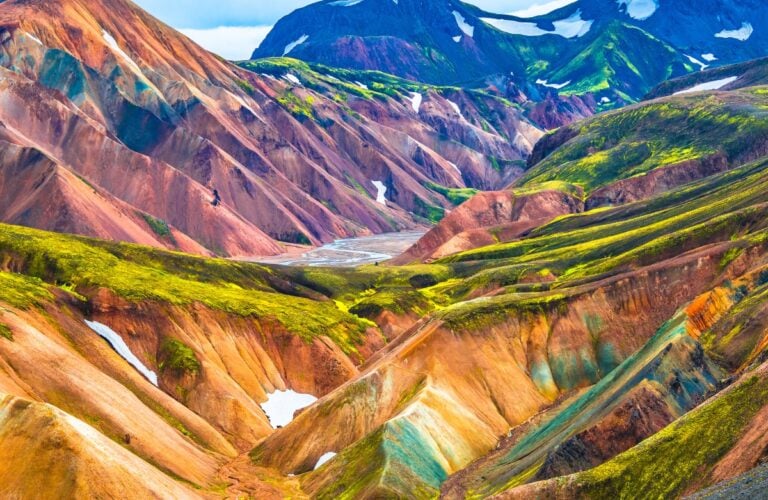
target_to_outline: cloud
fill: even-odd
[[[223,57],[230,60],[242,60],[249,59],[254,49],[258,47],[272,28],[271,26],[254,26],[250,27],[232,26],[221,26],[207,29],[180,29],[181,32],[206,49]]]

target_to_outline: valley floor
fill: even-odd
[[[335,267],[355,267],[360,265],[381,263],[401,254],[415,243],[423,236],[424,232],[413,231],[411,232],[387,233],[379,235],[338,240],[320,247],[305,251],[297,256],[298,251],[275,257],[253,259],[252,261],[268,264],[276,264],[292,266],[305,266],[314,267],[318,266]]]

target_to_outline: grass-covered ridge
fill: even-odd
[[[94,288],[105,288],[130,301],[157,301],[177,305],[200,303],[211,308],[242,316],[252,316],[277,321],[291,332],[307,340],[326,334],[348,352],[354,351],[368,323],[337,308],[333,301],[314,300],[300,296],[308,294],[299,287],[292,287],[272,269],[255,264],[233,262],[221,259],[207,259],[128,244],[119,244],[7,225],[0,225],[0,258],[5,268],[20,272],[26,276],[0,272],[0,299],[14,306],[26,307],[50,297],[43,282],[82,292]]]
[[[619,207],[591,211],[558,219],[533,231],[526,237],[516,241],[488,246],[447,257],[437,262],[452,270],[452,276],[421,292],[440,298],[442,307],[438,314],[450,326],[462,331],[473,330],[484,325],[501,323],[510,312],[548,312],[567,306],[568,297],[581,293],[584,284],[672,259],[686,252],[718,244],[725,260],[751,247],[764,247],[768,236],[768,162],[761,161],[688,185],[656,198]],[[471,300],[467,299],[492,291],[494,295]]]
[[[768,121],[764,120],[768,96],[753,92],[742,91],[726,94],[683,96],[637,105],[631,108],[599,116],[570,127],[576,134],[530,169],[517,184],[523,187],[550,181],[566,182],[580,186],[589,192],[619,180],[641,175],[658,168],[692,160],[699,160],[720,153],[733,162],[750,155],[751,150],[768,137]]]

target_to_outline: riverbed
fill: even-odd
[[[298,255],[288,255],[260,258],[258,262],[291,266],[316,267],[352,267],[386,261],[402,253],[415,243],[425,232],[400,232],[398,233],[388,233],[372,236],[337,240],[333,242]]]

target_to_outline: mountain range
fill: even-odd
[[[197,253],[248,256],[285,252],[287,244],[318,244],[342,237],[394,231],[428,224],[454,205],[445,194],[453,190],[500,188],[517,174],[542,131],[523,107],[509,106],[507,100],[483,92],[430,86],[388,77],[381,83],[372,74],[319,73],[293,61],[256,66],[257,73],[232,65],[207,52],[128,2],[5,2],[0,13],[2,89],[3,183],[1,220],[41,228],[140,243]],[[562,111],[566,121],[592,113],[585,107]],[[221,200],[213,207],[214,189]]]
[[[14,498],[685,498],[760,497],[768,488],[768,123],[768,62],[761,50],[765,6],[744,2],[577,2],[531,19],[487,14],[465,3],[406,0],[337,0],[316,3],[285,18],[259,50],[272,57],[230,63],[207,52],[126,0],[7,0],[0,5],[0,497]],[[252,262],[253,257],[315,246],[338,238],[414,228],[428,232],[392,261],[354,267],[286,266]],[[550,64],[570,66],[578,93],[534,83]],[[320,59],[372,53],[394,64],[393,69]],[[363,18],[374,35],[344,33],[354,50],[338,51],[341,26],[358,29]],[[686,55],[712,52],[714,67],[694,72]],[[610,91],[594,89],[592,75],[608,73]],[[450,47],[476,47],[475,56],[440,49],[443,35]],[[504,33],[498,26],[528,30],[526,35]],[[462,73],[472,84],[452,80]]]
[[[545,93],[555,91],[563,95],[592,94],[613,104],[631,102],[641,98],[659,82],[715,64],[727,64],[765,56],[768,28],[768,12],[764,3],[757,0],[688,2],[681,0],[578,0],[543,15],[533,12],[513,14],[488,12],[458,0],[427,1],[423,0],[324,0],[300,9],[280,20],[254,53],[253,58],[288,55],[309,61],[348,68],[378,70],[430,83],[481,87],[502,80],[537,100]]]

